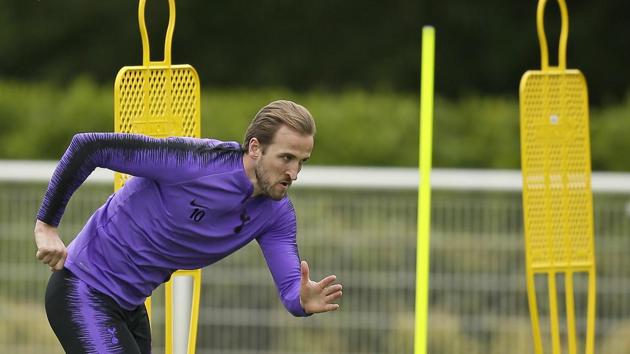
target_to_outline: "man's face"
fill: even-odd
[[[263,194],[275,200],[280,200],[286,195],[291,183],[295,180],[302,167],[303,163],[309,159],[313,148],[314,140],[312,135],[302,135],[283,125],[276,133],[272,143],[262,148],[262,153],[256,164],[255,171],[258,186]]]

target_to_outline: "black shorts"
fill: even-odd
[[[76,277],[69,270],[65,269],[54,272],[49,280],[45,300],[46,313],[50,324],[66,353],[151,353],[151,334],[149,321],[146,308],[142,305],[131,311],[121,308],[112,298],[97,291]]]

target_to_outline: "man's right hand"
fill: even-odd
[[[67,254],[67,249],[63,242],[58,235],[57,228],[49,225],[39,220],[37,220],[34,231],[35,240],[37,247],[36,257],[43,263],[48,265],[51,271],[54,271],[63,269]]]

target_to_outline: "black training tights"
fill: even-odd
[[[145,306],[142,305],[131,311],[123,309],[112,299],[94,289],[79,279],[66,268],[62,270],[54,272],[49,281],[46,293],[45,305],[49,323],[66,352],[71,354],[94,353],[126,353],[138,354],[151,353],[151,337],[150,326]]]

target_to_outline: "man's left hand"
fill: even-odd
[[[310,314],[323,312],[334,311],[338,309],[340,305],[334,302],[342,297],[342,285],[338,283],[334,283],[336,279],[336,275],[330,275],[318,282],[310,280],[309,273],[309,268],[306,261],[301,261],[301,279],[300,302],[305,311]]]

